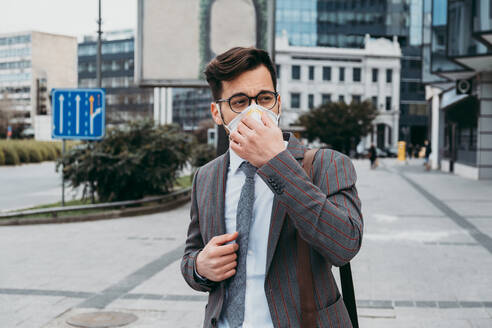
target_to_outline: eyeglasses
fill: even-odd
[[[271,91],[261,91],[255,97],[250,97],[243,93],[237,94],[227,99],[220,99],[215,102],[217,103],[224,102],[228,103],[231,110],[236,113],[240,113],[249,106],[251,105],[251,101],[254,99],[257,104],[269,110],[273,108],[277,104],[278,93]]]

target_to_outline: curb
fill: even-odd
[[[101,220],[112,219],[118,218],[151,214],[170,210],[178,207],[190,201],[191,195],[185,195],[167,203],[158,205],[138,207],[139,208],[129,208],[117,210],[113,210],[101,213],[89,214],[74,216],[53,217],[47,218],[17,218],[0,220],[0,226],[24,225],[43,224],[69,223],[74,222],[81,222]]]

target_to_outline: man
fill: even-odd
[[[191,205],[191,219],[181,269],[186,282],[194,289],[210,293],[205,311],[204,327],[236,328],[241,327],[301,327],[301,309],[296,267],[297,260],[296,230],[309,245],[310,249],[318,327],[351,327],[350,319],[331,272],[331,265],[341,266],[351,260],[360,249],[363,229],[361,206],[355,186],[356,176],[354,168],[347,156],[328,149],[319,150],[313,162],[313,182],[306,174],[301,166],[306,148],[291,134],[283,134],[277,125],[281,109],[281,100],[276,91],[276,74],[268,54],[264,50],[237,47],[219,55],[208,64],[205,72],[214,100],[211,105],[211,112],[216,125],[224,124],[230,139],[230,148],[226,153],[200,168],[194,177]]]
[[[369,149],[369,153],[370,165],[371,169],[375,169],[377,166],[377,151],[375,146],[373,145],[375,144],[371,144],[371,146]]]

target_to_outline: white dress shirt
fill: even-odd
[[[253,216],[250,228],[246,265],[246,277],[245,308],[243,328],[271,328],[273,325],[264,288],[269,229],[274,195],[265,182],[256,174],[254,178],[255,182],[255,198],[253,208]],[[227,178],[225,200],[225,223],[226,233],[232,233],[236,231],[236,213],[241,191],[245,181],[245,173],[238,168],[244,160],[240,157],[230,148],[230,162]],[[218,325],[219,328],[230,328],[226,318],[221,315]]]

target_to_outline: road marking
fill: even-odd
[[[398,174],[443,213],[454,222],[463,229],[468,232],[471,237],[479,244],[492,254],[492,238],[478,229],[476,226],[471,223],[464,217],[459,214],[440,200],[404,174],[398,172]]]
[[[357,301],[357,307],[375,309],[391,309],[400,307],[421,308],[440,308],[444,309],[457,308],[492,308],[492,301],[488,301],[438,300],[371,300],[363,299]],[[97,293],[89,292],[58,290],[21,289],[0,288],[0,295],[14,295],[37,296],[55,296],[75,298],[88,298],[99,295]],[[141,293],[130,293],[121,296],[121,299],[134,300],[139,299],[161,301],[192,302],[204,302],[208,300],[208,295],[161,294]]]
[[[182,257],[184,253],[184,245],[182,245],[163,255],[134,272],[115,284],[107,288],[77,305],[78,308],[97,308],[101,309],[104,308],[115,300],[121,297],[156,274],[164,269],[169,265]]]

